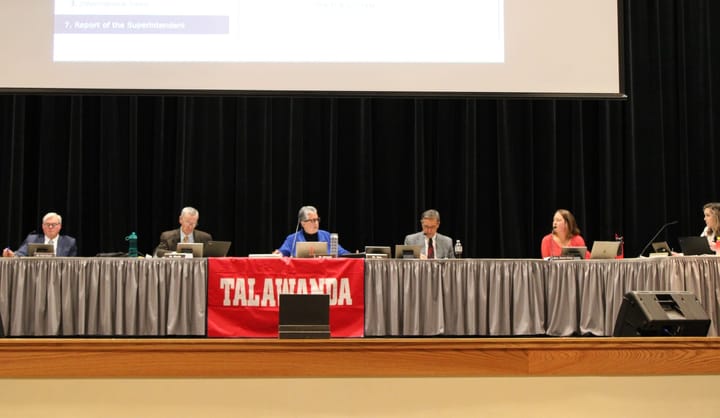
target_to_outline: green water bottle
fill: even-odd
[[[137,243],[138,237],[135,232],[131,232],[131,234],[125,238],[128,242],[129,243],[128,252],[128,257],[134,257],[134,258],[138,257],[138,250]]]

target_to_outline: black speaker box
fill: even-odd
[[[625,294],[615,325],[613,336],[707,336],[710,320],[708,316],[693,293],[689,292],[659,291],[632,291]]]
[[[330,338],[329,315],[329,295],[325,294],[279,294],[279,338],[283,339],[288,338],[302,339],[319,338]]]

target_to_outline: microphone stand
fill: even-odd
[[[638,256],[639,257],[641,257],[648,248],[660,234],[662,232],[669,226],[672,225],[679,223],[680,222],[676,220],[664,224],[650,240],[645,246],[642,250]]]
[[[296,226],[296,230],[294,236],[293,242],[290,253],[290,257],[294,257],[295,246],[296,244],[297,238],[297,234],[299,230],[300,225],[300,221],[299,220]]]

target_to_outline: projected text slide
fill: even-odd
[[[54,61],[107,62],[267,62],[332,63],[494,63],[504,61],[504,29],[503,0],[205,0],[201,2],[185,0],[55,0]]]

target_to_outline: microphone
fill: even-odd
[[[648,248],[660,234],[662,232],[669,226],[672,225],[679,223],[680,222],[676,220],[664,224],[650,240],[643,249],[637,257],[641,257]]]
[[[300,225],[300,221],[298,221],[296,226],[296,230],[294,236],[293,242],[290,253],[290,257],[292,257],[294,256],[294,252],[297,239],[297,234],[299,230]]]

